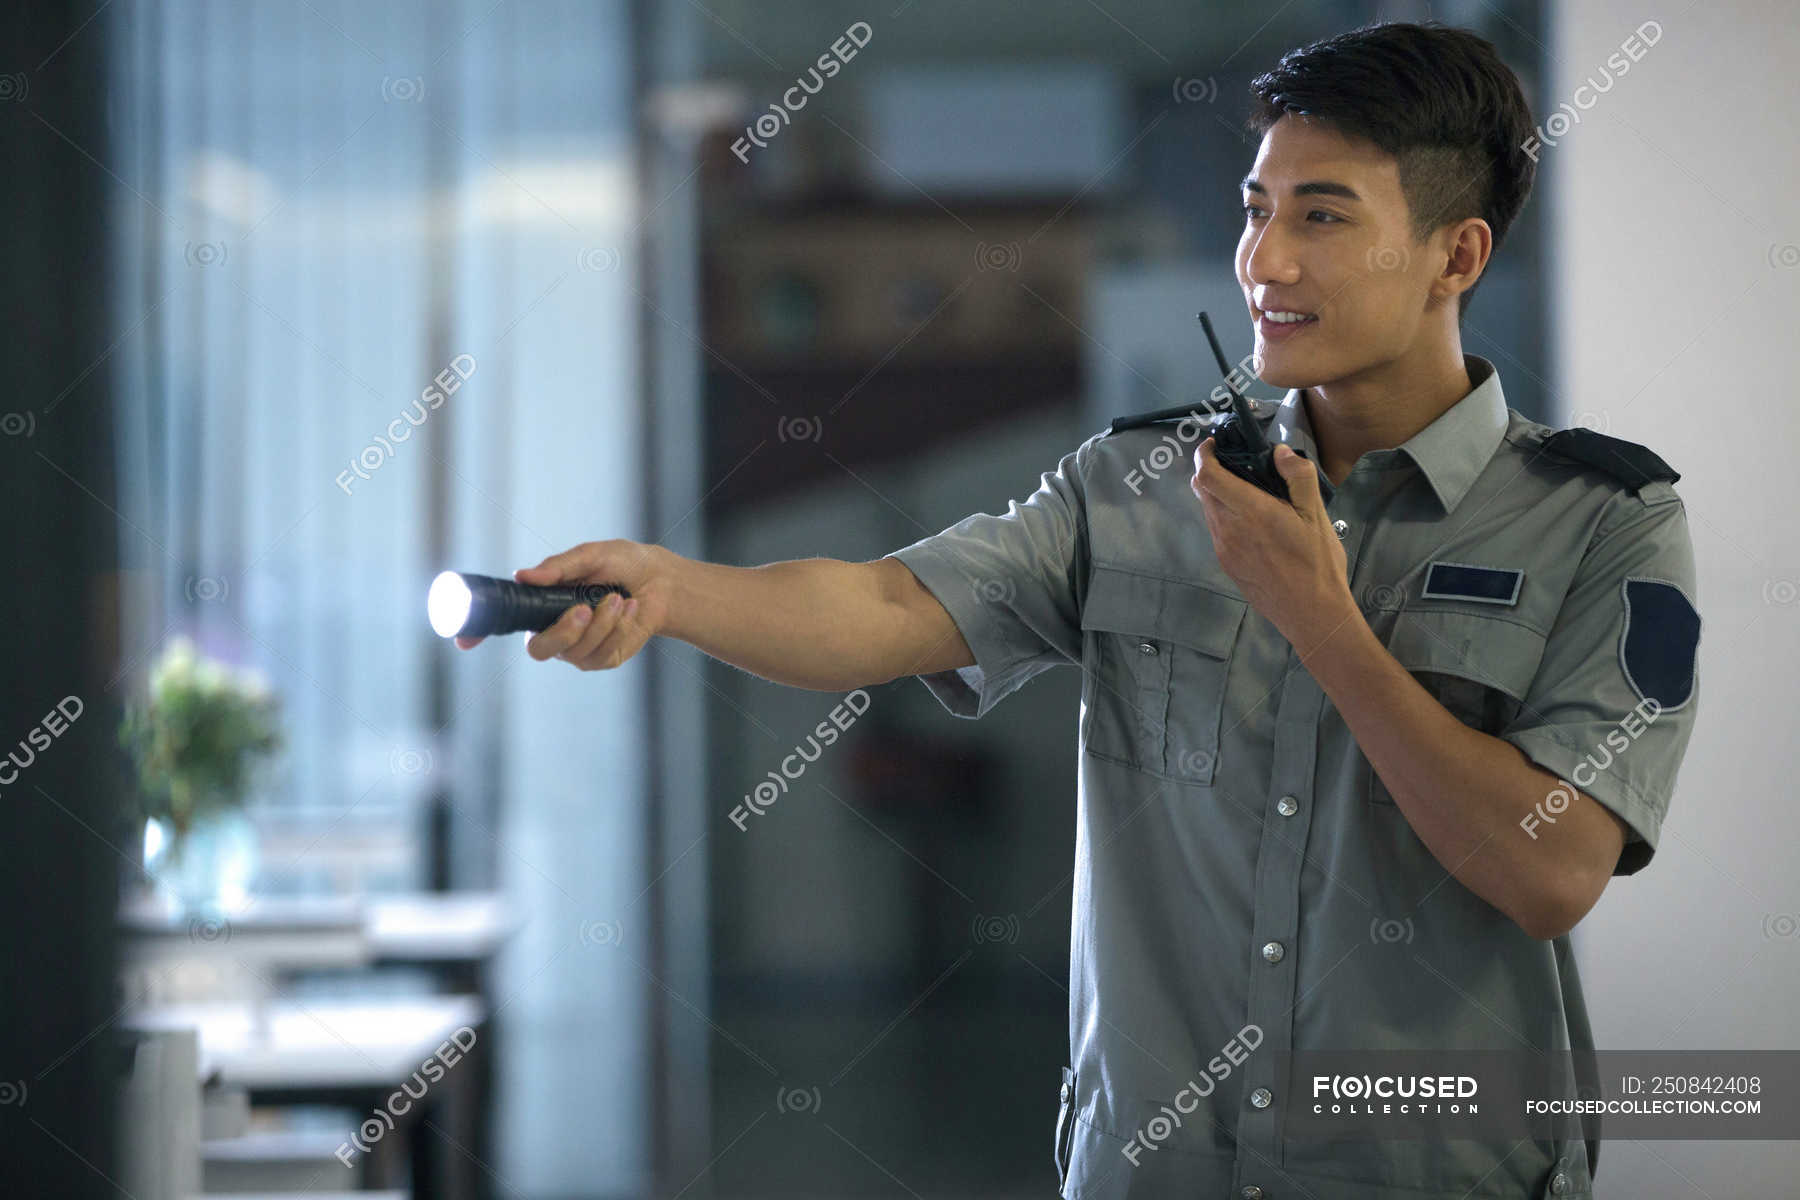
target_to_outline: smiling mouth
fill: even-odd
[[[1257,313],[1254,326],[1259,338],[1266,340],[1280,340],[1308,329],[1319,322],[1317,314],[1303,313],[1293,310],[1269,310],[1252,309]]]

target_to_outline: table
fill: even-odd
[[[247,1089],[252,1104],[333,1104],[370,1116],[387,1104],[404,1081],[424,1093],[415,1100],[403,1094],[395,1106],[409,1107],[393,1124],[392,1143],[384,1136],[376,1141],[367,1162],[377,1184],[392,1182],[401,1161],[410,1162],[414,1195],[420,1199],[470,1194],[469,1146],[480,1142],[478,1101],[491,1085],[491,1054],[483,1044],[487,1008],[476,996],[417,996],[399,1000],[337,1002],[272,999],[259,1007],[241,1003],[187,1003],[134,1009],[122,1020],[125,1027],[144,1030],[193,1029],[198,1033],[198,1078]],[[422,1066],[435,1056],[444,1068],[434,1081]]]

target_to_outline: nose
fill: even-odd
[[[1264,220],[1260,227],[1247,228],[1244,235],[1245,241],[1242,255],[1244,282],[1253,286],[1268,284],[1291,285],[1300,280],[1299,264],[1285,235],[1274,220]]]

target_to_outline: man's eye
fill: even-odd
[[[1242,205],[1242,209],[1247,218],[1253,218],[1257,215],[1258,211],[1253,205],[1246,203]]]
[[[1312,210],[1309,214],[1309,218],[1318,217],[1325,218],[1328,223],[1340,222],[1342,218],[1322,210]]]

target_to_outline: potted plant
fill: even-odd
[[[127,702],[119,737],[136,764],[147,872],[170,892],[183,915],[218,915],[245,888],[254,857],[254,839],[244,807],[255,767],[282,747],[278,702],[260,672],[234,669],[200,653],[188,636],[173,637],[149,671],[147,693]]]

